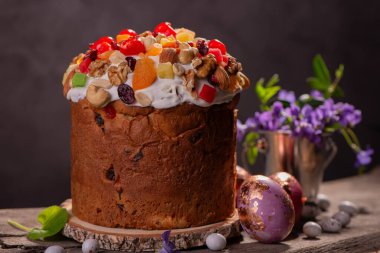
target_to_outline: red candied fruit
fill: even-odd
[[[127,34],[131,36],[132,37],[137,36],[137,34],[134,30],[130,29],[126,29],[122,30],[119,34]]]
[[[221,53],[224,55],[226,54],[227,50],[226,51],[226,46],[220,41],[216,39],[211,40],[208,44],[209,48],[216,48],[220,49]]]
[[[229,62],[228,57],[227,55],[223,55],[223,61],[227,67],[228,63],[228,60]]]
[[[199,98],[200,98],[209,103],[212,103],[214,100],[216,96],[216,88],[212,86],[205,84],[204,84],[200,92],[199,93]]]
[[[103,36],[105,37],[102,37],[95,42],[94,43],[90,43],[90,49],[94,49],[93,50],[97,49],[97,46],[102,43],[105,42],[111,44],[109,45],[113,45],[115,42],[115,40],[113,38],[108,36]]]
[[[170,22],[162,22],[156,26],[154,30],[154,34],[156,34],[160,33],[166,35],[164,36],[168,36],[173,35],[174,37],[176,36],[176,32],[175,31],[172,27]]]
[[[113,48],[111,44],[107,42],[103,42],[101,43],[96,46],[96,51],[97,49],[98,54],[101,54],[108,51],[113,50]]]
[[[145,47],[143,43],[135,37],[131,37],[128,39],[120,42],[119,49],[123,54],[127,56],[130,55],[137,55],[140,53],[145,53]]]
[[[106,112],[105,113],[106,118],[111,119],[115,118],[116,114],[116,110],[115,109],[112,105],[108,104],[107,106],[102,109]]]
[[[86,73],[88,72],[88,68],[90,64],[92,61],[90,57],[85,57],[81,63],[79,64],[79,68],[81,73]]]
[[[223,62],[223,56],[220,49],[216,48],[209,48],[208,53],[209,54],[213,54],[215,57],[218,63],[218,64],[222,62]]]

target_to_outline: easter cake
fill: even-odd
[[[71,185],[73,214],[81,220],[101,226],[117,228],[166,229],[200,226],[224,220],[235,212],[234,200],[236,173],[235,169],[236,123],[237,105],[240,92],[248,87],[250,82],[242,72],[242,65],[227,52],[225,45],[217,39],[211,40],[196,37],[194,32],[185,28],[173,29],[170,23],[164,21],[153,30],[138,34],[130,29],[123,30],[115,37],[103,37],[89,45],[89,49],[73,59],[63,77],[64,96],[71,102]]]

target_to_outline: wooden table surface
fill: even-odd
[[[312,240],[306,239],[303,234],[297,235],[293,234],[286,240],[278,244],[261,244],[242,233],[242,239],[229,242],[225,252],[380,252],[380,168],[378,168],[368,174],[324,183],[321,188],[321,192],[327,195],[331,200],[331,206],[329,212],[324,214],[332,214],[337,211],[337,206],[341,200],[349,200],[360,206],[366,207],[370,212],[369,214],[361,214],[354,217],[348,227],[343,229],[340,233],[334,234],[323,233],[318,239]],[[67,249],[67,252],[81,252],[80,245],[76,242],[62,236],[58,236],[48,241],[32,241],[27,239],[24,232],[18,230],[6,224],[8,219],[14,219],[27,226],[39,226],[36,220],[37,214],[44,208],[25,208],[23,209],[4,209],[0,210],[0,253],[7,252],[43,252],[46,247],[52,245],[60,245]],[[188,251],[192,252],[209,252],[206,247]]]

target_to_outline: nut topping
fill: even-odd
[[[202,58],[202,63],[201,65],[197,67],[197,72],[196,74],[198,78],[205,78],[215,70],[217,66],[217,62],[214,55],[212,54],[210,54]]]
[[[110,61],[106,60],[97,59],[97,60],[91,62],[89,66],[89,76],[94,77],[100,77],[104,75],[106,71],[110,64]]]
[[[91,82],[91,85],[93,85],[100,88],[108,89],[112,87],[112,85],[109,80],[103,79],[96,79]]]
[[[176,51],[176,49],[172,48],[165,48],[161,51],[163,52],[160,54],[159,62],[162,63],[169,62],[173,64],[174,63],[178,61],[178,57]]]
[[[185,68],[180,64],[178,63],[174,63],[173,66],[173,70],[174,74],[178,76],[182,76],[185,72]]]
[[[125,55],[120,52],[121,51],[116,50],[110,55],[109,59],[112,64],[118,65],[123,62],[125,61]]]
[[[127,81],[127,77],[128,73],[132,72],[130,68],[129,67],[127,62],[122,62],[118,67],[114,66],[111,66],[108,70],[108,75],[110,82],[114,85],[119,85],[124,83]]]
[[[242,71],[242,67],[241,63],[236,60],[236,58],[229,56],[228,59],[228,63],[226,68],[229,73],[231,74],[235,74],[240,71],[240,72]]]
[[[230,79],[228,74],[222,66],[218,66],[215,71],[213,75],[214,75],[216,82],[220,89],[224,90],[228,90],[229,85],[230,83]]]
[[[192,69],[188,69],[182,77],[183,81],[183,84],[191,95],[194,97],[197,97],[197,95],[195,87],[195,80],[194,82],[195,75],[195,71]]]
[[[89,85],[86,93],[86,97],[90,104],[97,108],[101,108],[107,105],[111,98],[111,94],[102,88],[97,87],[93,85]]]
[[[152,101],[149,96],[142,92],[136,92],[135,94],[135,98],[137,102],[141,104],[141,105],[145,107],[151,105]]]
[[[190,64],[194,58],[198,53],[198,50],[195,48],[192,48],[188,49],[184,49],[180,50],[180,52],[178,56],[179,60],[182,64]]]

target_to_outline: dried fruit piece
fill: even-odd
[[[159,33],[163,34],[167,36],[174,35],[172,36],[176,36],[176,34],[175,30],[171,27],[171,23],[169,22],[162,22],[155,27],[154,32],[154,33],[159,34]]]
[[[105,114],[107,118],[111,119],[115,118],[116,115],[116,111],[114,107],[110,104],[109,104],[103,109],[105,112]]]
[[[190,64],[196,55],[198,54],[198,50],[195,48],[192,48],[188,49],[184,49],[180,50],[180,52],[178,56],[179,60],[182,64]]]
[[[197,40],[196,46],[199,51],[199,53],[203,56],[207,55],[209,50],[209,46],[208,48],[206,41],[204,39],[201,39]]]
[[[113,38],[109,36],[105,36],[100,38],[95,42],[90,44],[90,49],[95,50],[96,50],[99,45],[103,43],[107,43],[112,46],[115,42]]]
[[[178,47],[180,48],[178,49],[189,49],[192,47],[188,44],[190,43],[184,42],[180,42]]]
[[[91,83],[91,85],[93,85],[97,87],[108,89],[112,87],[112,85],[109,80],[103,79],[94,79]]]
[[[168,38],[163,38],[160,40],[160,44],[165,48],[175,48],[179,45],[177,45],[177,40],[176,42],[175,38],[171,37],[166,37]]]
[[[111,63],[117,65],[125,61],[125,55],[120,52],[121,51],[116,50],[110,55],[109,59]]]
[[[226,48],[226,46],[220,41],[216,39],[212,39],[214,40],[209,41],[208,45],[210,49],[212,48],[216,48],[220,50],[223,55],[225,55],[227,51]]]
[[[77,87],[84,87],[86,84],[87,77],[86,74],[80,73],[75,73],[72,79],[72,87],[76,88]]]
[[[145,106],[150,106],[152,102],[152,101],[149,97],[149,96],[142,92],[136,92],[135,95],[136,101],[142,105],[142,106],[147,107]]]
[[[116,42],[119,43],[122,41],[123,41],[128,39],[132,36],[128,34],[120,34],[116,36]]]
[[[165,48],[161,51],[163,52],[160,54],[159,62],[162,63],[169,62],[173,64],[174,63],[178,61],[178,57],[176,49],[172,48]]]
[[[167,63],[160,63],[158,64],[157,73],[160,78],[167,79],[174,79],[174,74],[172,64],[169,62],[165,62]]]
[[[134,72],[132,83],[133,89],[136,90],[143,89],[148,87],[155,81],[157,77],[157,73],[155,68],[154,61],[148,57],[144,57],[138,60],[137,60]]]
[[[215,60],[216,59],[218,64],[222,62],[223,62],[223,56],[220,49],[216,48],[210,48],[208,52],[208,54],[213,54],[215,56]]]
[[[110,93],[105,90],[105,89],[97,87],[93,85],[90,85],[87,90],[86,95],[86,97],[90,104],[97,108],[101,108],[107,105],[111,98],[111,97]]]
[[[125,29],[121,31],[118,33],[124,35],[126,34],[132,36],[137,36],[137,33],[132,29]]]
[[[204,84],[200,92],[199,93],[199,98],[200,98],[209,103],[212,103],[214,100],[216,96],[216,88],[207,84]]]
[[[111,51],[107,51],[98,55],[98,57],[99,59],[108,60],[111,55],[116,51],[112,50],[109,50]]]
[[[89,66],[91,63],[92,62],[90,58],[84,58],[80,64],[79,63],[79,68],[81,73],[87,73],[89,69]]]
[[[156,39],[151,35],[149,35],[145,37],[140,38],[143,43],[145,47],[146,51],[149,51],[153,45],[153,44],[157,43]]]
[[[106,60],[98,59],[90,63],[89,68],[89,76],[96,77],[100,77],[105,74],[106,71],[110,64],[109,60]]]
[[[96,49],[99,55],[104,53],[105,52],[109,51],[113,49],[111,44],[107,42],[103,42],[99,44],[98,44],[95,49]]]
[[[128,56],[124,59],[127,61],[128,65],[132,71],[134,71],[136,63],[136,59],[134,57]]]
[[[130,37],[130,38],[124,41],[120,42],[120,52],[121,52],[125,55],[129,56],[130,55],[137,55],[140,53],[145,53],[145,47],[143,43],[136,37]]]
[[[212,54],[210,54],[202,58],[202,63],[201,65],[197,67],[197,77],[201,78],[205,78],[215,70],[217,66],[217,63],[214,55]]]
[[[174,74],[178,76],[182,76],[185,72],[185,68],[180,64],[178,63],[174,63],[173,66],[173,70]]]
[[[158,43],[154,43],[147,52],[147,55],[150,56],[155,56],[159,55],[162,51],[163,50],[162,45]]]
[[[135,101],[134,90],[127,84],[123,84],[118,86],[118,93],[119,97],[124,103],[129,104],[133,104]]]
[[[176,39],[181,42],[193,41],[195,37],[195,32],[192,31],[188,29],[182,28],[177,30]]]

